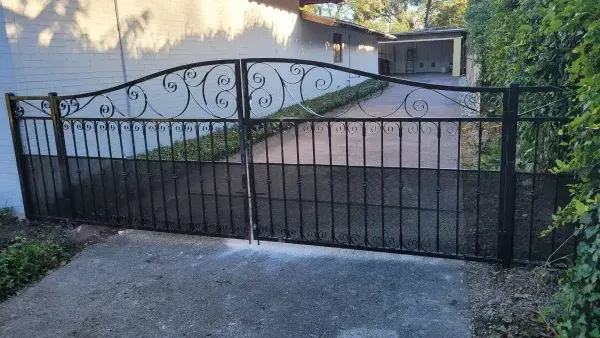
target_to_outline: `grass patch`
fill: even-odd
[[[144,153],[137,154],[136,157],[141,159],[148,158],[154,160],[160,159],[165,160],[186,160],[195,161],[199,159],[203,161],[213,159],[217,160],[239,151],[240,147],[239,125],[231,125],[226,128],[219,128],[197,138],[175,141],[173,145],[163,146]],[[360,84],[322,95],[312,99],[306,100],[304,105],[308,107],[318,114],[323,115],[335,109],[355,102],[356,98],[363,99],[373,96],[388,87],[389,83],[369,78]],[[272,119],[285,118],[318,118],[304,109],[299,103],[282,109],[267,117]],[[257,142],[277,132],[275,126],[266,126],[262,123],[254,125],[255,132],[252,133],[252,142]]]
[[[17,239],[0,251],[0,302],[13,295],[21,288],[42,278],[49,271],[57,267],[66,263],[70,255],[61,245],[53,241],[33,241],[22,239]]]

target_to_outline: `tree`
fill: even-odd
[[[568,100],[545,106],[543,114],[547,116],[570,116],[572,121],[561,127],[561,131],[551,136],[555,145],[540,143],[540,149],[549,154],[556,164],[554,172],[577,177],[576,183],[568,186],[572,200],[566,205],[559,208],[553,218],[553,225],[542,234],[549,236],[559,227],[575,228],[574,236],[578,241],[574,263],[566,272],[560,283],[561,290],[555,295],[557,309],[553,312],[547,309],[543,315],[554,328],[554,337],[600,337],[600,132],[600,26],[600,7],[597,0],[471,0],[467,14],[467,26],[469,33],[469,46],[482,66],[481,81],[483,85],[502,86],[513,80],[530,85],[568,86],[563,94]],[[523,100],[523,105],[531,105],[531,101],[538,105],[547,104],[549,100],[531,100]],[[560,152],[550,151],[557,148],[560,141]],[[522,111],[528,111],[528,107],[519,106]],[[547,260],[559,260],[554,255]]]
[[[424,27],[427,28],[429,27],[429,17],[431,9],[432,0],[428,0],[427,2],[425,16],[424,23]]]
[[[422,24],[421,5],[424,0],[350,0],[337,4],[322,4],[305,6],[301,8],[313,14],[347,20],[381,31],[388,32],[392,32],[418,29]]]
[[[301,10],[320,16],[329,17],[337,19],[348,20],[352,20],[352,7],[351,3],[354,1],[346,1],[339,4],[328,4],[308,5],[301,7]]]
[[[426,13],[426,17],[425,27],[463,27],[465,24],[465,14],[468,4],[468,0],[433,0],[431,7],[431,12],[428,17]]]
[[[318,15],[351,21],[370,28],[385,32],[393,32],[417,30],[423,27],[462,27],[464,23],[464,18],[468,0],[349,0],[338,4],[323,4],[304,6],[302,9]]]

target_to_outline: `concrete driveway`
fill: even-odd
[[[103,243],[90,247],[72,262],[47,276],[38,284],[0,305],[0,337],[297,337],[428,337],[469,337],[464,262],[388,254],[262,242],[260,246],[249,245],[247,241],[213,239],[200,237],[127,230]]]
[[[460,102],[459,92],[436,91],[398,84],[392,84],[382,95],[351,106],[344,107],[329,113],[327,117],[354,118],[370,118],[371,122],[364,122],[366,132],[363,140],[362,130],[363,122],[352,122],[347,125],[343,122],[331,123],[332,132],[330,149],[326,122],[315,122],[314,143],[310,123],[299,125],[297,135],[293,127],[280,135],[275,135],[253,146],[253,159],[255,163],[267,163],[267,147],[269,163],[304,164],[330,164],[339,165],[346,165],[346,158],[350,166],[369,166],[410,167],[434,168],[438,167],[438,154],[440,154],[439,167],[453,169],[457,168],[458,150],[458,124],[454,122],[443,122],[440,126],[440,149],[438,153],[437,122],[402,122],[402,137],[399,123],[372,120],[379,118],[430,117],[448,117],[452,118],[461,116],[461,106],[454,101]],[[413,81],[458,86],[458,79],[448,74],[415,74],[403,78]],[[234,162],[239,160],[239,155],[234,155],[230,160]],[[406,97],[406,105],[401,106]],[[400,152],[403,156],[400,162]]]

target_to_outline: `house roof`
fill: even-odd
[[[333,3],[338,4],[345,1],[346,0],[300,0],[299,3],[300,7],[301,6],[316,4],[329,3]]]
[[[397,38],[395,36],[381,32],[376,31],[369,28],[346,21],[332,18],[315,15],[301,10],[300,15],[302,19],[313,22],[329,26],[339,27],[359,32],[366,34],[373,35],[384,39],[391,40],[396,40]]]
[[[466,29],[462,28],[450,28],[447,27],[443,28],[432,28],[419,30],[415,31],[391,33],[398,38],[407,37],[421,36],[442,35],[449,35],[447,34],[456,35],[463,35],[467,33]]]

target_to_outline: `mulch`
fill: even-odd
[[[558,291],[557,283],[562,274],[563,270],[555,268],[543,267],[513,267],[509,269],[505,269],[498,265],[471,262],[467,264],[468,277],[469,308],[473,337],[500,337],[504,338],[521,337],[552,337],[556,336],[540,316],[540,311],[553,305],[552,295]]]

